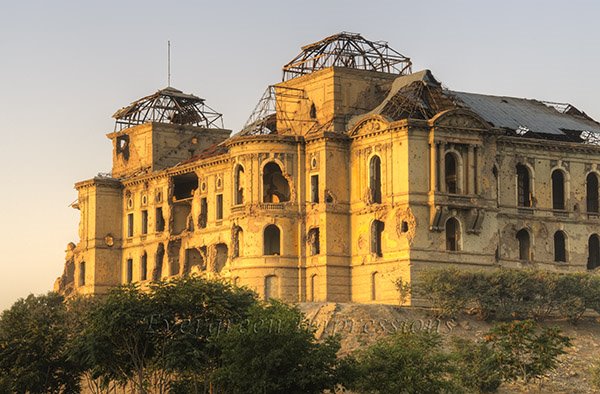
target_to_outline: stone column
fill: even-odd
[[[439,167],[438,165],[439,173],[439,186],[440,192],[446,192],[445,177],[445,158],[446,144],[444,143],[440,143],[438,148],[439,158]]]
[[[438,190],[437,185],[437,175],[436,177],[437,169],[437,145],[433,140],[430,144],[430,192],[434,192]]]
[[[474,147],[473,145],[468,145],[468,156],[467,160],[468,164],[467,173],[467,187],[466,194],[476,194],[475,187],[475,170]]]

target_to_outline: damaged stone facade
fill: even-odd
[[[427,71],[398,73],[333,65],[298,75],[274,85],[275,109],[257,130],[256,123],[235,134],[178,108],[168,117],[124,125],[107,135],[113,144],[113,173],[77,183],[80,223],[78,244],[69,244],[64,272],[54,287],[62,293],[102,293],[116,285],[133,282],[146,286],[150,281],[191,274],[224,279],[256,290],[262,297],[296,301],[400,303],[396,281],[418,284],[422,271],[452,266],[474,269],[512,267],[581,272],[600,266],[598,179],[600,175],[600,147],[583,139],[585,133],[600,133],[600,125],[576,109],[560,110],[539,101],[478,95],[448,91]],[[157,93],[172,97],[193,97],[169,88]],[[510,123],[520,115],[535,122],[516,126]],[[327,45],[341,37],[333,36],[313,45]],[[419,305],[418,296],[405,302]],[[126,116],[138,109],[131,105]]]

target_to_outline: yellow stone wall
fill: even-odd
[[[598,229],[599,220],[586,214],[586,175],[591,171],[598,171],[600,148],[581,144],[510,137],[490,127],[475,114],[464,109],[444,112],[428,121],[410,119],[393,122],[381,116],[369,114],[396,75],[332,67],[276,85],[278,134],[228,137],[230,131],[149,123],[107,135],[113,144],[113,178],[96,178],[76,184],[81,214],[80,241],[68,256],[75,265],[75,289],[82,293],[95,293],[128,281],[128,260],[132,260],[132,282],[142,282],[142,255],[147,254],[147,281],[152,280],[160,245],[165,249],[160,279],[190,273],[225,278],[256,290],[262,297],[270,296],[290,301],[324,301],[398,304],[401,300],[396,285],[399,280],[418,286],[420,275],[427,269],[454,266],[475,269],[505,266],[542,268],[560,271],[582,271],[586,269],[588,237]],[[289,202],[265,202],[263,180],[266,164],[277,163],[289,188]],[[516,163],[528,164],[532,172],[534,207],[528,210],[516,208]],[[556,167],[567,173],[567,201],[565,213],[552,210],[550,175]],[[444,185],[444,159],[449,151],[458,159],[458,193],[450,193]],[[381,160],[381,203],[372,201],[369,178],[370,162],[375,155]],[[533,261],[520,260],[515,232],[525,227],[531,230]],[[271,224],[280,230],[280,255],[264,255],[264,231]],[[554,262],[553,233],[560,229],[567,233],[567,262]],[[445,224],[452,217],[461,224],[457,251],[447,250]],[[196,177],[198,185],[188,199],[174,201],[177,180]],[[372,222],[382,221],[381,255],[372,252]],[[235,204],[237,166],[242,166],[243,204]],[[126,161],[116,148],[123,135],[129,138],[129,157]],[[310,231],[319,228],[319,254],[312,254]],[[156,229],[156,208],[162,208],[165,224],[164,232]],[[311,176],[318,176],[318,201],[312,202]],[[234,229],[242,228],[238,256],[234,255]],[[204,149],[220,142],[224,151],[205,154]],[[202,199],[207,198],[206,228],[202,228]],[[222,195],[223,219],[217,219],[217,195]],[[142,213],[148,211],[148,232],[142,235]],[[81,262],[85,262],[85,284],[79,285]],[[133,214],[133,236],[128,236],[128,214]],[[419,304],[423,301],[415,294],[407,303]],[[196,264],[185,272],[188,262]]]

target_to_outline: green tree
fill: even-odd
[[[521,379],[526,382],[541,375],[554,368],[558,362],[558,356],[565,353],[565,348],[571,345],[570,339],[562,334],[558,328],[547,328],[539,329],[532,320],[505,323],[497,325],[484,337],[495,353],[500,367],[502,378],[507,381]]]
[[[329,337],[322,343],[317,342],[314,336],[314,329],[304,323],[304,316],[297,308],[275,301],[271,301],[267,304],[254,306],[247,321],[233,326],[218,338],[221,351],[221,366],[215,374],[220,389],[228,393],[268,394],[283,393],[320,393],[327,388],[333,388],[336,383],[336,354],[339,349],[339,340],[335,337]]]
[[[89,311],[86,317],[86,327],[83,331],[74,349],[75,357],[82,365],[88,366],[92,377],[101,379],[105,382],[117,382],[121,384],[132,383],[137,392],[145,393],[147,386],[147,377],[146,368],[155,353],[151,336],[148,330],[147,318],[152,315],[152,310],[148,295],[133,286],[123,286],[111,290],[107,296],[101,299],[96,306]]]
[[[250,308],[257,303],[256,294],[245,288],[236,287],[224,281],[211,281],[192,276],[175,279],[171,281],[156,283],[151,286],[150,292],[153,314],[151,318],[153,323],[149,326],[154,335],[157,354],[153,363],[153,369],[159,377],[155,379],[160,386],[170,376],[177,376],[171,386],[184,387],[186,392],[197,392],[211,382],[209,378],[217,365],[219,351],[215,339],[231,325],[246,319]]]
[[[55,293],[38,296],[30,295],[26,298],[18,300],[10,309],[4,311],[0,316],[0,373],[1,377],[0,387],[8,391],[18,393],[44,393],[75,392],[79,391],[79,380],[80,370],[78,365],[69,358],[69,315],[63,301],[63,297]]]
[[[449,354],[443,352],[439,335],[426,332],[417,333],[398,333],[380,340],[366,349],[360,350],[343,360],[343,383],[347,388],[366,393],[395,393],[424,394],[460,392],[460,388],[450,379],[451,366]]]

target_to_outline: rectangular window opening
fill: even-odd
[[[127,237],[133,237],[134,219],[134,215],[133,213],[129,213],[127,217]]]
[[[156,232],[160,232],[164,231],[165,225],[165,221],[164,219],[162,207],[158,207],[157,209],[156,207]]]
[[[147,210],[143,210],[142,213],[142,227],[141,232],[144,236],[145,235],[148,233],[148,212]]]
[[[223,218],[223,196],[222,194],[218,194],[217,196],[216,194],[216,220],[222,220]]]
[[[319,201],[319,176],[317,175],[311,175],[311,202],[314,203],[318,203]]]

